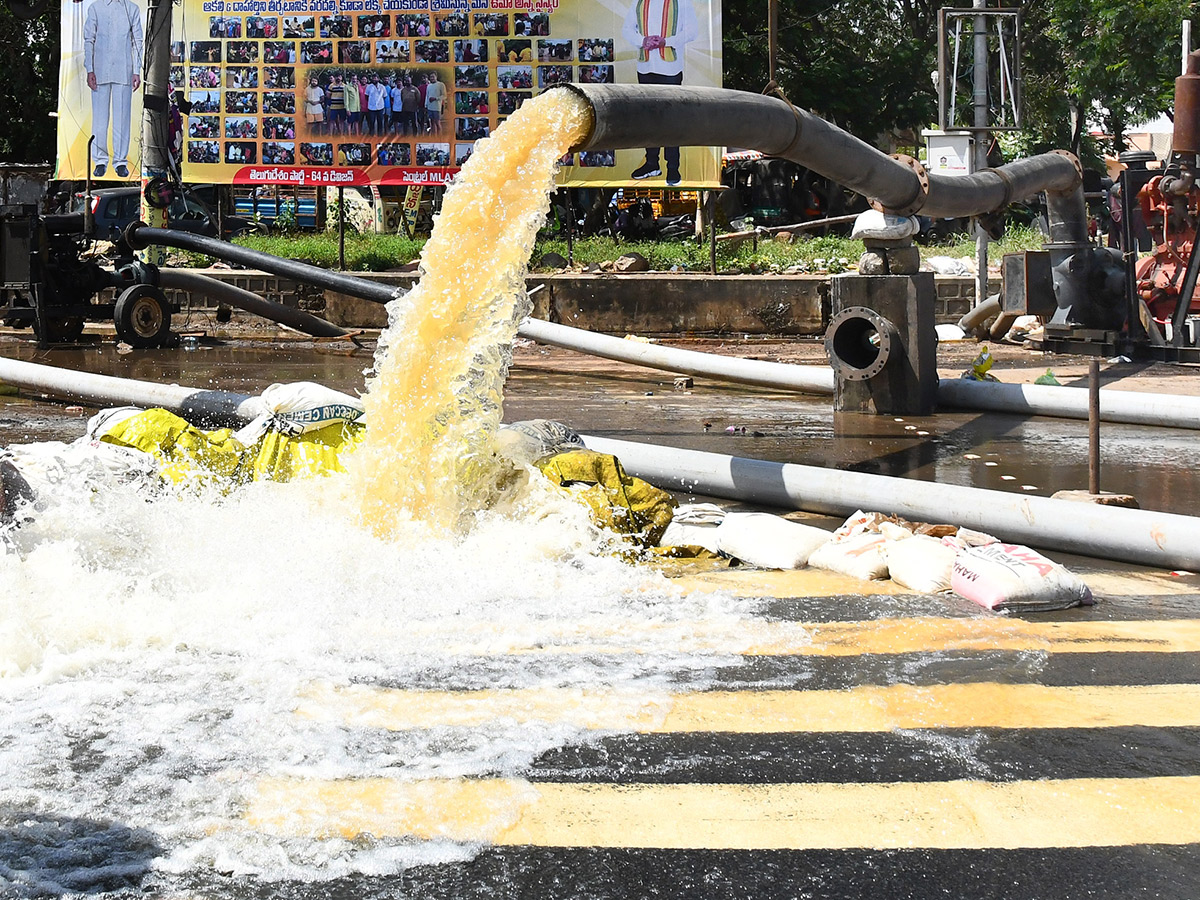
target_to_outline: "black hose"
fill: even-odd
[[[220,301],[317,337],[338,337],[346,334],[345,330],[323,319],[300,310],[267,300],[251,292],[200,273],[179,269],[159,268],[159,282],[162,287],[180,289],[207,295]]]
[[[611,84],[561,85],[587,100],[594,119],[588,136],[572,150],[618,149],[659,146],[731,146],[747,148],[792,161],[878,202],[884,209],[902,214],[918,212],[935,218],[972,216],[996,211],[1042,191],[1069,195],[1082,180],[1076,158],[1060,152],[1044,154],[966,176],[929,175],[916,161],[906,162],[893,158],[826,121],[775,97],[716,88],[681,86]]]
[[[256,268],[279,276],[373,302],[385,304],[396,297],[398,288],[330,271],[317,266],[286,259],[233,244],[218,239],[177,230],[151,227],[141,223],[134,223],[125,231],[125,240],[136,251],[151,245],[168,246],[200,253],[230,262]]]

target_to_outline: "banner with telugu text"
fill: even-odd
[[[446,183],[475,148],[527,99],[558,83],[678,83],[721,86],[721,0],[181,0],[174,5],[171,79],[186,101],[176,148],[183,181],[245,184],[344,185],[385,184],[437,185]],[[144,54],[145,0],[63,0],[57,177],[81,180],[90,168],[99,179],[129,180],[140,172],[141,93],[138,86]],[[719,182],[720,148],[641,148],[614,152],[574,153],[565,158],[558,182],[566,186],[643,185],[714,186]]]

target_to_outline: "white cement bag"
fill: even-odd
[[[705,524],[718,525],[727,516],[727,511],[718,505],[710,503],[680,504],[675,510],[673,516],[673,521],[689,524]]]
[[[901,540],[888,540],[885,545],[884,552],[890,578],[902,586],[921,593],[935,593],[950,590],[954,563],[959,548],[932,537],[921,535],[912,535]]]
[[[696,524],[671,520],[658,544],[661,547],[700,547],[714,554],[719,552],[717,536],[718,526],[714,524]]]
[[[852,232],[852,238],[858,239],[891,240],[900,240],[911,237],[920,231],[919,221],[914,217],[898,216],[871,209],[860,214],[855,221]]]
[[[888,566],[884,549],[888,539],[880,533],[863,531],[830,541],[811,554],[808,561],[810,566],[840,573],[864,580],[881,580],[888,578]]]
[[[143,412],[142,408],[131,406],[102,409],[89,419],[85,431],[85,437],[90,440],[98,440],[107,434],[114,427],[124,421]]]
[[[953,567],[952,588],[957,594],[990,610],[1046,611],[1093,603],[1092,595],[1086,584],[1064,567],[1050,560],[1028,547],[997,542],[979,547],[972,547],[959,551]]]
[[[716,530],[717,546],[720,552],[754,566],[777,569],[796,569],[805,565],[813,551],[829,541],[830,533],[819,528],[798,523],[767,513],[727,513]]]
[[[585,444],[579,434],[565,424],[553,420],[535,419],[501,425],[496,434],[496,445],[502,455],[518,464],[529,465],[544,457],[573,450],[585,449]]]
[[[366,410],[359,398],[310,382],[299,382],[288,384],[273,384],[263,391],[259,399],[271,420],[269,427],[286,433],[297,434],[310,432],[338,422],[344,423],[363,422]]]

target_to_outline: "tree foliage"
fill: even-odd
[[[1022,66],[1026,128],[1012,143],[1025,152],[1079,145],[1088,121],[1102,125],[1120,150],[1129,125],[1170,109],[1179,57],[1178,47],[1179,22],[1191,14],[1193,3],[1179,0],[1004,0],[998,5],[1022,7],[1024,42]],[[915,133],[936,122],[937,94],[929,74],[937,67],[938,7],[969,7],[971,3],[945,0],[780,0],[778,81],[790,100],[871,141],[886,133]],[[767,0],[724,4],[726,85],[743,90],[761,90],[768,80]]]
[[[0,129],[0,161],[36,163],[53,162],[56,152],[55,132],[56,120],[49,115],[57,108],[60,50],[59,5],[52,2],[43,13],[31,19],[22,19],[16,16],[7,2],[0,1],[0,82],[0,108],[3,112],[4,127]]]
[[[810,110],[861,137],[874,138],[886,132],[917,131],[936,117],[937,99],[929,74],[936,65],[936,29],[938,4],[928,0],[888,0],[866,3],[856,0],[781,0],[779,7],[779,53],[776,80],[793,104]],[[726,85],[743,90],[761,90],[768,81],[767,0],[724,4],[725,59]]]

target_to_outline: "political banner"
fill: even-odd
[[[338,186],[375,184],[438,185],[447,183],[476,147],[525,101],[561,82],[721,85],[721,0],[180,0],[174,5],[170,78],[180,100],[173,148],[185,182]],[[57,177],[127,180],[140,172],[141,78],[144,62],[145,0],[63,0]],[[564,186],[644,185],[692,187],[715,186],[719,181],[720,148],[659,148],[568,154],[558,178]]]

